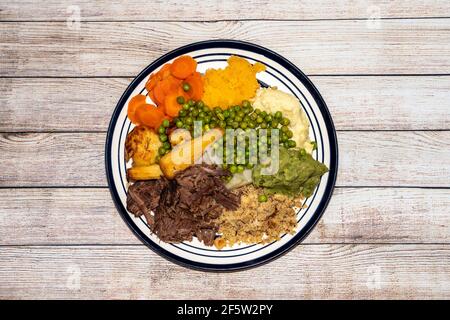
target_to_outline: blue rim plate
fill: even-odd
[[[212,271],[230,271],[250,268],[269,262],[290,250],[303,240],[314,227],[325,210],[332,195],[337,175],[338,159],[337,137],[329,111],[321,95],[306,75],[290,62],[278,54],[261,46],[245,42],[232,40],[210,40],[187,45],[174,50],[164,55],[145,68],[130,84],[120,99],[114,111],[108,130],[106,141],[105,160],[108,183],[112,197],[119,212],[130,228],[144,244],[157,253],[173,262],[191,268]],[[186,54],[190,55],[198,61],[198,70],[202,72],[209,68],[221,68],[225,66],[227,58],[231,55],[237,55],[245,58],[252,63],[260,62],[266,65],[266,71],[257,74],[260,82],[295,95],[301,103],[303,110],[307,115],[310,123],[310,137],[317,142],[318,149],[313,153],[313,157],[327,165],[330,171],[323,176],[313,195],[305,201],[306,207],[297,211],[298,226],[295,234],[282,236],[280,240],[266,244],[240,245],[220,250],[205,246],[196,240],[175,244],[164,243],[151,233],[145,219],[135,217],[126,210],[126,195],[128,183],[126,179],[126,165],[124,157],[124,145],[126,137],[133,127],[126,115],[128,100],[138,93],[146,94],[145,84],[150,74],[177,57]]]

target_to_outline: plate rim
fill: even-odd
[[[259,45],[241,40],[221,39],[198,41],[172,50],[156,59],[144,68],[129,84],[123,93],[115,107],[110,120],[105,141],[105,165],[108,187],[115,206],[121,217],[138,239],[150,249],[164,258],[174,263],[194,270],[218,272],[229,272],[250,269],[271,262],[292,250],[306,238],[314,228],[324,213],[334,192],[338,169],[338,160],[339,156],[336,130],[330,113],[325,101],[318,90],[309,78],[294,64],[276,52]],[[324,196],[320,201],[316,210],[311,218],[300,232],[295,235],[290,241],[275,250],[255,259],[229,264],[216,264],[197,262],[181,257],[166,250],[148,238],[136,225],[127,212],[121,201],[113,182],[113,169],[111,163],[111,151],[113,131],[119,115],[128,97],[136,87],[148,74],[149,70],[178,56],[191,51],[211,48],[228,48],[241,49],[262,55],[278,63],[287,69],[306,87],[321,111],[327,132],[329,136],[330,150],[330,164],[329,179],[324,192]]]

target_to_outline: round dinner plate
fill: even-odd
[[[106,143],[106,171],[110,190],[118,211],[131,229],[148,247],[171,261],[189,267],[202,270],[225,271],[243,269],[260,265],[276,258],[291,249],[305,238],[318,221],[326,208],[334,188],[337,172],[338,154],[336,132],[328,109],[323,99],[311,81],[293,64],[278,54],[261,46],[239,41],[225,40],[214,40],[195,43],[176,49],[164,55],[145,68],[130,84],[120,99],[115,109],[109,126]],[[137,218],[126,209],[126,202],[128,183],[126,176],[125,152],[124,147],[127,134],[132,130],[133,126],[127,116],[127,106],[130,98],[139,93],[146,94],[145,84],[151,73],[158,70],[164,64],[171,61],[181,55],[191,55],[198,63],[197,70],[203,73],[209,68],[222,68],[227,65],[226,61],[232,55],[243,57],[252,63],[261,62],[266,66],[266,70],[257,74],[257,79],[263,84],[276,87],[297,97],[310,122],[310,139],[317,142],[317,149],[313,153],[313,157],[327,166],[330,170],[325,174],[311,197],[305,200],[305,206],[297,212],[298,225],[294,235],[284,234],[280,240],[265,244],[237,245],[219,250],[204,245],[195,239],[193,241],[173,244],[163,242],[151,233],[148,225],[143,217]]]

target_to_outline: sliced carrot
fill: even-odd
[[[150,77],[145,86],[148,92],[152,91],[158,82],[159,81],[160,81],[159,77],[155,74],[151,74]]]
[[[197,63],[192,57],[188,56],[181,56],[176,59],[175,59],[170,67],[170,70],[171,74],[179,79],[184,79],[188,77],[190,75],[195,72],[197,65]]]
[[[139,94],[130,99],[130,101],[128,104],[127,115],[131,122],[135,124],[139,124],[139,121],[136,115],[136,111],[138,107],[144,104],[145,104],[146,96],[144,95]]]
[[[159,76],[160,74],[161,80],[162,80],[166,78],[170,75],[171,75],[171,70],[170,72],[171,64],[169,63],[164,64],[158,72]]]
[[[152,128],[158,128],[164,119],[165,117],[164,113],[158,108],[156,106],[148,104],[146,104],[139,106],[136,110],[136,116],[139,120],[141,124],[143,124]]]
[[[169,93],[171,94],[166,95],[164,104],[165,108],[165,113],[169,116],[174,117],[178,116],[179,111],[182,109],[182,105],[180,105],[177,101],[178,93],[176,92]]]
[[[159,105],[159,104],[163,104],[165,99],[165,93],[162,84],[161,80],[160,82],[158,82],[153,91],[154,95],[154,96],[156,100],[155,102]]]
[[[149,91],[148,94],[151,99],[156,105],[156,102],[157,104],[156,99],[154,95],[154,91]]]
[[[165,94],[166,95],[172,92],[177,91],[179,87],[181,87],[182,82],[183,81],[176,78],[171,75],[168,76],[168,77],[161,81],[161,85],[163,90]]]
[[[185,79],[184,82],[189,84],[190,88],[187,92],[191,99],[195,100],[199,100],[202,98],[203,94],[203,80],[201,75],[199,72],[195,72],[190,76]]]

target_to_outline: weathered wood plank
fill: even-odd
[[[245,40],[265,46],[278,52],[290,60],[308,74],[434,74],[450,74],[450,19],[426,19],[424,20],[383,20],[377,29],[363,20],[344,21],[227,21],[206,23],[184,22],[140,22],[82,23],[80,29],[68,28],[64,22],[42,23],[0,23],[0,45],[2,49],[0,63],[0,76],[134,76],[154,59],[174,48],[199,40],[225,38]]]
[[[364,77],[357,76],[347,77],[334,76],[330,77],[312,76],[311,80],[315,83],[328,105],[338,130],[416,130],[450,129],[450,76],[405,77],[374,76]],[[2,78],[0,82],[0,131],[15,132],[51,131],[55,130],[74,131],[90,131],[106,130],[114,107],[132,78]]]
[[[304,242],[307,243],[450,243],[450,190],[437,189],[353,188],[337,188],[324,215],[314,230]],[[1,216],[0,221],[0,245],[19,245],[36,244],[49,245],[72,244],[140,244],[140,242],[125,225],[115,208],[108,189],[3,189],[0,195]]]
[[[309,299],[313,298],[332,299],[368,299],[378,298],[391,299],[450,298],[450,247],[442,245],[301,245],[283,257],[266,265],[246,271],[231,273],[203,273],[182,268],[159,257],[144,246],[112,247],[1,247],[0,252],[0,298],[62,299],[66,298],[153,299],[159,298],[196,299],[228,299],[232,298],[259,299]]]
[[[183,1],[169,1],[159,0],[153,1],[135,0],[126,2],[101,0],[93,2],[88,0],[68,1],[58,1],[54,0],[46,1],[44,7],[41,3],[34,1],[16,1],[3,2],[0,7],[0,20],[17,21],[29,20],[36,21],[46,20],[55,21],[64,21],[79,10],[82,20],[86,21],[137,20],[194,20],[198,21],[228,19],[333,19],[368,18],[379,17],[383,18],[414,17],[438,17],[448,15],[450,8],[448,1],[441,0],[429,1],[418,0],[410,1],[377,1],[375,6],[368,1],[352,0],[341,1],[319,0],[294,1],[290,0],[273,1],[263,0],[241,1],[236,0],[228,1],[213,0],[209,1],[191,0],[188,5]]]
[[[397,132],[349,132],[338,132],[340,158],[337,186],[407,186],[450,187],[450,131],[435,131],[417,132],[413,131]],[[2,171],[0,178],[0,186],[106,186],[104,163],[104,153],[105,133],[31,133],[27,134],[3,133],[0,137],[0,164]]]

